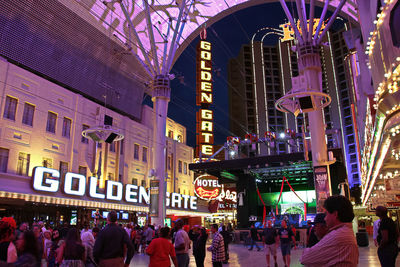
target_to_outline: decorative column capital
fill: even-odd
[[[157,75],[154,79],[152,83],[152,99],[153,103],[157,98],[163,98],[169,101],[170,97],[171,88],[170,87],[170,80],[169,75]]]

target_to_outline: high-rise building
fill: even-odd
[[[275,153],[290,153],[304,151],[303,138],[298,138],[291,142],[279,140],[279,135],[289,129],[293,130],[300,137],[303,129],[307,132],[307,114],[300,114],[296,117],[289,113],[283,113],[275,108],[275,103],[292,88],[292,78],[299,75],[296,53],[293,40],[284,41],[280,39],[275,46],[269,46],[257,41],[242,46],[238,56],[229,61],[228,68],[229,97],[231,122],[230,131],[243,138],[246,133],[253,133],[263,138],[266,131],[276,132],[278,141],[275,148],[259,145],[257,153],[261,155],[267,155]],[[354,90],[354,85],[348,75],[348,59],[352,54],[348,49],[342,35],[347,29],[347,25],[341,30],[328,32],[325,42],[321,49],[322,85],[323,92],[329,94],[332,100],[331,104],[323,109],[326,128],[326,137],[328,148],[342,147],[347,168],[348,179],[351,186],[359,183],[359,156],[352,109]]]

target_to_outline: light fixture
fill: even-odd
[[[280,137],[281,139],[285,138],[285,133],[281,132],[283,133],[280,133]]]

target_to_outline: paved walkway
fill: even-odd
[[[266,266],[265,254],[263,250],[258,252],[254,247],[253,251],[250,251],[242,245],[234,244],[230,246],[230,257],[229,264],[224,264],[223,267],[236,267],[243,266],[250,267],[255,266],[259,267]],[[379,267],[380,266],[379,262],[374,245],[370,243],[370,246],[368,247],[359,248],[360,257],[359,258],[359,265],[357,266],[364,267],[364,266]],[[148,266],[149,258],[147,255],[139,254],[134,256],[130,266],[135,267],[143,267]],[[302,253],[303,249],[299,249],[295,250],[292,250],[292,257],[291,266],[293,267],[304,266],[299,263],[299,259]],[[205,266],[207,267],[212,266],[211,259],[211,255],[208,251],[205,261]],[[278,266],[284,266],[281,254],[278,248]],[[196,266],[194,258],[190,252],[190,267],[194,267]],[[396,266],[400,266],[400,257],[398,257]]]

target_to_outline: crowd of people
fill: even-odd
[[[175,266],[184,267],[189,266],[189,249],[193,246],[193,254],[198,267],[203,267],[207,249],[212,255],[213,266],[222,266],[222,263],[227,263],[229,255],[228,250],[232,229],[229,224],[230,233],[227,231],[224,225],[211,225],[212,241],[211,246],[206,248],[209,234],[205,228],[195,225],[190,229],[180,220],[176,220],[174,228],[149,225],[142,227],[130,224],[122,225],[117,223],[117,213],[111,210],[106,219],[107,223],[101,230],[99,221],[91,228],[87,222],[81,230],[76,227],[72,227],[65,224],[61,227],[57,228],[47,226],[41,221],[35,222],[30,226],[25,221],[17,227],[16,221],[11,217],[5,217],[0,220],[0,266],[35,267],[108,267],[129,266],[134,253],[144,253],[150,256],[149,266],[154,267],[170,266],[171,260]]]
[[[232,234],[233,230],[231,226],[212,224],[209,234],[204,227],[196,225],[190,228],[179,219],[175,222],[174,228],[148,225],[141,227],[128,224],[124,226],[117,223],[117,215],[116,211],[110,211],[106,219],[108,223],[101,229],[96,226],[91,229],[87,223],[79,232],[78,228],[65,225],[59,228],[46,227],[43,222],[33,223],[30,228],[28,223],[21,223],[18,227],[13,217],[5,217],[0,220],[0,266],[35,267],[110,267],[129,266],[134,253],[141,253],[149,255],[150,259],[149,267],[171,267],[171,262],[178,267],[189,267],[189,252],[191,248],[197,267],[203,267],[207,251],[211,252],[212,267],[220,267],[229,260],[229,244],[232,240]],[[300,262],[306,266],[357,266],[359,254],[358,247],[352,227],[354,216],[352,204],[348,199],[342,196],[331,196],[324,203],[325,213],[318,213],[307,229],[307,247],[303,250]],[[256,242],[261,239],[264,244],[267,266],[271,266],[271,256],[274,266],[278,266],[277,261],[277,250],[279,246],[285,266],[291,266],[291,250],[296,248],[296,229],[283,220],[279,228],[275,228],[270,220],[261,234],[252,224],[249,233],[250,239],[250,252],[256,245],[257,251],[261,249]],[[398,251],[397,241],[400,237],[395,224],[387,215],[387,208],[379,206],[376,210],[376,215],[380,218],[374,230],[374,237],[375,243],[378,248],[378,255],[382,266],[394,267]]]

